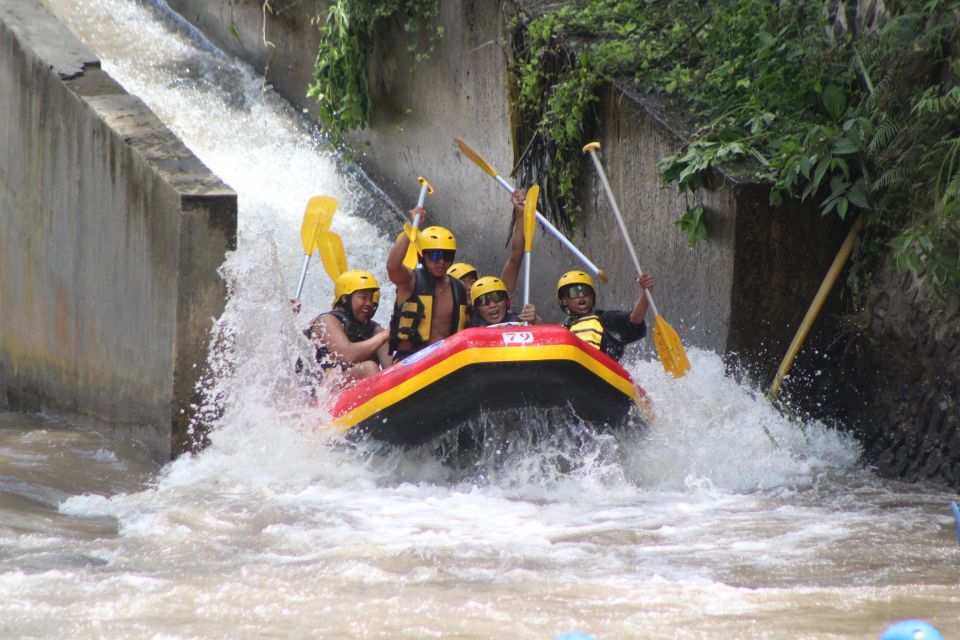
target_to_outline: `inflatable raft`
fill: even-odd
[[[331,411],[336,428],[350,435],[368,434],[374,438],[396,444],[417,446],[482,414],[528,407],[546,409],[569,407],[579,418],[593,425],[615,427],[626,422],[633,407],[650,408],[645,394],[618,363],[558,325],[501,325],[487,328],[467,329],[411,355],[396,365],[370,378],[356,382],[339,393],[333,400]]]

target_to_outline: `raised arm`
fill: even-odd
[[[645,291],[653,288],[654,284],[652,275],[648,273],[644,273],[636,279],[641,288],[641,292],[630,314],[630,322],[638,326],[644,319],[648,306],[648,300]]]
[[[404,232],[398,236],[388,255],[386,267],[388,276],[391,282],[397,287],[396,298],[397,303],[403,303],[412,294],[415,284],[415,275],[412,269],[405,266],[403,262],[410,244],[409,236]],[[411,220],[419,213],[421,217],[421,225],[426,217],[426,212],[419,207],[407,212]]]
[[[514,210],[514,227],[511,237],[510,254],[502,269],[501,278],[510,294],[514,291],[523,259],[524,243],[524,235],[523,220],[526,189],[516,188],[511,197]]]

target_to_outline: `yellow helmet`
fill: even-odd
[[[473,285],[470,291],[471,297],[471,303],[475,304],[478,298],[485,294],[493,292],[500,291],[508,295],[510,295],[503,281],[499,278],[492,276],[485,276],[477,280]]]
[[[468,263],[459,262],[450,266],[447,272],[447,274],[459,280],[472,274],[475,278],[479,275],[477,269]]]
[[[457,248],[456,241],[452,233],[446,228],[438,226],[430,226],[420,231],[420,247],[424,252],[432,250],[447,250],[456,251]]]
[[[357,291],[370,289],[374,290],[373,300],[374,304],[378,304],[380,297],[380,285],[373,275],[366,271],[350,270],[341,274],[335,281],[335,297],[333,303],[335,307],[343,295],[349,295]]]
[[[593,280],[591,276],[585,272],[577,270],[573,270],[563,274],[558,281],[557,286],[557,290],[558,300],[561,296],[564,288],[570,285],[577,284],[589,285],[595,297],[596,293],[596,288]]]

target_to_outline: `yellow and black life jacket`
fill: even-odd
[[[416,279],[414,289],[409,298],[401,304],[395,304],[394,310],[390,325],[390,353],[396,353],[400,342],[409,342],[413,347],[409,352],[417,351],[426,345],[431,333],[431,321],[433,314],[434,279],[420,268],[414,270]],[[451,334],[463,329],[467,319],[467,295],[466,290],[460,281],[450,276],[445,276],[451,287],[454,306],[451,324]]]
[[[615,360],[620,360],[624,353],[626,345],[642,338],[646,335],[646,326],[644,322],[633,324],[629,318],[629,312],[623,311],[604,311],[595,309],[592,313],[579,317],[570,315],[564,320],[564,325],[579,337]]]
[[[592,314],[581,316],[567,316],[563,325],[580,338],[600,351],[603,340],[604,328],[598,315]]]

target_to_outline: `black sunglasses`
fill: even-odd
[[[574,284],[566,287],[563,293],[563,297],[575,298],[583,296],[590,296],[594,295],[592,288],[587,285],[581,284]]]
[[[435,263],[443,261],[450,263],[452,263],[457,252],[453,250],[430,250],[424,252],[424,257]]]
[[[495,291],[487,293],[481,295],[476,299],[475,306],[485,306],[489,304],[502,302],[507,299],[508,296],[506,292],[502,291]]]

